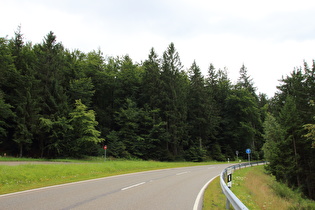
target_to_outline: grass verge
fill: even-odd
[[[54,159],[36,158],[32,158],[8,157],[0,157],[0,161],[41,161],[58,162],[72,162],[76,163],[89,162],[103,162],[104,160],[104,158],[94,157],[88,157],[84,159]]]
[[[53,185],[85,180],[98,178],[122,174],[158,169],[182,167],[202,165],[217,164],[219,163],[215,162],[194,163],[190,162],[167,162],[145,161],[123,161],[89,162],[85,161],[84,163],[54,164],[45,165],[41,164],[29,164],[12,166],[0,165],[0,194],[3,194]]]
[[[315,209],[315,201],[306,199],[297,191],[292,190],[285,185],[276,181],[274,177],[266,173],[264,166],[256,166],[235,171],[233,174],[233,180],[232,191],[249,209],[254,210],[262,209],[267,210],[304,209]],[[225,209],[226,201],[225,195],[222,193],[219,176],[209,184],[209,185],[204,194],[203,210],[213,209],[216,210],[221,209]]]
[[[218,176],[210,183],[204,193],[203,202],[203,210],[220,210],[225,209],[226,205],[226,198],[224,194],[222,192],[220,184],[220,176]]]
[[[315,209],[315,203],[314,201],[303,198],[301,193],[297,191],[292,190],[285,185],[276,181],[274,177],[267,174],[265,170],[264,166],[256,166],[235,171],[233,175],[233,185],[231,189],[236,196],[250,209],[268,209],[272,210],[279,209]]]

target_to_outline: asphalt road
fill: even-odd
[[[222,170],[228,166],[226,163],[221,165],[213,165],[189,167],[150,171],[109,177],[54,186],[9,194],[0,195],[0,210],[11,209],[17,210],[21,209],[25,210],[30,209],[34,210],[39,209],[87,209],[126,210],[124,209],[133,210],[192,210],[201,209],[202,196],[200,196],[201,189],[213,178],[217,176]]]

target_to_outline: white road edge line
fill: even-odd
[[[140,183],[126,187],[121,189],[123,191],[131,188],[136,187],[140,185],[144,184],[147,182],[142,182]]]
[[[204,192],[207,187],[213,180],[219,176],[220,175],[218,175],[214,177],[205,184],[198,194],[194,204],[193,210],[198,210],[198,207],[200,203],[201,199],[203,196]]]

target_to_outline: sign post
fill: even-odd
[[[228,168],[226,173],[227,177],[227,184],[228,188],[231,188],[232,186],[232,168]],[[226,209],[230,209],[230,202],[228,198],[226,198]]]
[[[103,157],[105,157],[104,161],[106,161],[106,155],[107,145],[105,145],[104,148],[105,152],[105,156]]]
[[[246,153],[248,154],[248,160],[250,164],[250,156],[251,150],[250,149],[246,149]]]
[[[232,169],[230,168],[228,168],[227,173],[227,185],[230,189],[232,186]]]

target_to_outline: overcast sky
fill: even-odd
[[[18,25],[21,25],[25,40],[40,44],[49,31],[53,31],[57,37],[57,41],[62,42],[67,49],[78,49],[84,52],[89,52],[100,48],[104,55],[113,56],[120,56],[128,54],[136,62],[144,61],[147,57],[151,48],[154,47],[157,53],[161,56],[169,44],[173,42],[186,69],[188,69],[195,59],[205,76],[210,63],[217,69],[227,67],[230,79],[235,82],[239,76],[239,70],[243,63],[247,68],[248,72],[259,92],[266,93],[269,97],[273,96],[280,79],[293,71],[294,67],[302,66],[304,60],[311,64],[315,56],[315,0],[266,0],[262,1],[244,0],[113,0],[2,0],[0,16],[0,37],[13,37]]]

